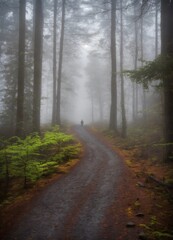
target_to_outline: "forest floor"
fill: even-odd
[[[108,220],[110,216],[114,219],[112,227],[109,222],[105,222],[106,228],[115,228],[120,229],[122,236],[117,239],[148,239],[155,240],[159,239],[162,240],[173,239],[173,163],[165,163],[162,161],[153,161],[153,159],[143,157],[141,153],[141,149],[136,149],[136,146],[127,148],[128,142],[120,137],[114,136],[108,132],[107,132],[93,128],[92,130],[98,139],[102,140],[104,144],[110,146],[120,157],[123,163],[123,173],[120,177],[120,182],[118,192],[118,197],[108,211]],[[135,224],[134,228],[127,227],[125,223],[130,222]],[[132,232],[136,232],[136,237],[134,238],[131,235]]]
[[[133,150],[124,150],[120,145],[117,149],[115,139],[105,136],[97,131],[80,127],[75,127],[73,131],[79,138],[84,147],[84,151],[81,157],[81,161],[74,161],[63,166],[59,169],[59,173],[46,180],[41,180],[34,188],[27,191],[11,203],[1,209],[1,239],[57,239],[61,240],[66,239],[71,240],[75,239],[98,240],[106,239],[110,240],[161,239],[173,239],[173,225],[172,221],[173,217],[172,200],[172,190],[166,185],[164,185],[162,180],[166,177],[173,166],[171,165],[157,164],[147,161],[136,159],[132,156]]]

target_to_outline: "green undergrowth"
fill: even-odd
[[[4,199],[7,199],[10,194],[10,190],[14,189],[13,190],[15,193],[15,188],[24,188],[28,187],[34,183],[39,179],[47,176],[53,173],[57,172],[58,166],[69,161],[73,159],[77,159],[80,151],[81,146],[75,140],[72,135],[66,134],[60,131],[58,127],[54,127],[52,130],[44,132],[41,137],[37,133],[33,133],[27,136],[23,139],[16,136],[8,139],[0,139],[0,193],[0,199],[1,203]]]
[[[154,162],[161,162],[164,160],[165,148],[166,144],[164,144],[164,142],[162,130],[162,126],[159,124],[155,124],[151,122],[148,121],[148,122],[145,126],[143,122],[134,124],[128,126],[127,137],[122,139],[121,134],[115,134],[109,131],[104,131],[104,134],[110,138],[112,138],[118,148],[119,147],[125,150],[129,150],[133,151],[135,160],[136,159],[141,160],[141,159],[150,160]]]
[[[167,145],[164,142],[162,125],[157,123],[157,124],[148,121],[148,122],[145,126],[142,122],[131,125],[128,126],[127,138],[123,138],[119,135],[106,130],[103,131],[104,135],[111,139],[116,148],[117,148],[127,156],[128,165],[131,165],[131,163],[139,163],[143,164],[143,171],[145,168],[148,173],[150,172],[150,166],[162,167],[167,169],[167,172],[165,174],[164,179],[161,179],[162,177],[158,176],[158,178],[162,180],[168,185],[172,187],[173,179],[172,161],[165,162],[165,149]]]
[[[140,224],[139,227],[140,227],[147,233],[145,234],[149,237],[146,239],[157,240],[168,240],[173,239],[173,231],[168,231],[165,227],[165,230],[162,225],[162,224],[159,223],[156,216],[151,216],[150,218],[150,222],[147,224]]]

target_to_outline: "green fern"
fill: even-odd
[[[23,178],[24,187],[26,188],[27,182],[31,182],[35,181],[41,177],[56,171],[57,166],[62,163],[76,157],[80,150],[80,145],[74,144],[74,140],[73,136],[63,133],[59,131],[59,127],[56,126],[50,131],[45,132],[41,138],[37,133],[33,133],[29,135],[24,139],[15,136],[11,138],[6,140],[0,138],[0,179],[4,179],[8,184],[9,179],[16,178]]]

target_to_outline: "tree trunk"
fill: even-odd
[[[92,91],[91,102],[91,115],[92,123],[92,127],[94,124],[94,100],[93,93]]]
[[[121,0],[120,3],[121,4],[120,6],[121,10],[120,15],[121,20],[120,22],[121,26],[120,39],[120,68],[121,84],[121,103],[122,119],[122,137],[124,137],[124,139],[127,135],[127,127],[126,120],[125,103],[124,88],[124,84],[123,67],[123,63],[124,53],[123,49],[124,45],[123,26],[123,0]]]
[[[158,15],[159,11],[158,4],[158,0],[155,0],[155,7],[156,5],[155,14],[155,57],[159,56],[158,55]]]
[[[116,30],[116,0],[111,0],[111,72],[111,100],[110,117],[110,121],[109,126],[110,130],[117,132],[117,86],[116,67],[116,36],[115,38]]]
[[[60,45],[59,60],[58,77],[57,94],[57,124],[60,125],[61,123],[61,82],[62,70],[63,54],[64,38],[65,19],[65,10],[66,0],[62,0],[62,13],[61,28]]]
[[[135,106],[135,88],[136,84],[133,80],[132,85],[132,118],[134,122],[136,117]]]
[[[145,124],[146,122],[147,115],[146,102],[146,91],[144,85],[142,87],[143,93],[142,106],[143,104],[142,108],[143,106],[143,118]],[[141,67],[143,67],[144,56],[143,41],[143,16],[141,16]]]
[[[56,95],[57,89],[56,91],[57,86],[57,82],[56,84],[57,78],[57,74],[56,76],[57,68],[57,64],[56,53],[57,55],[56,49],[57,33],[57,0],[54,0],[54,28],[53,45],[53,100],[52,117],[52,124],[53,126],[56,122]]]
[[[20,0],[19,3],[19,41],[18,60],[18,84],[17,107],[16,126],[16,135],[21,136],[23,135],[24,121],[24,89],[25,61],[25,20],[26,4],[26,0]]]
[[[138,66],[138,23],[136,17],[136,7],[134,4],[134,8],[135,24],[135,56],[134,69],[137,70]],[[138,116],[138,85],[139,84],[135,83],[135,119],[133,120],[137,120]]]
[[[102,99],[101,92],[99,92],[99,112],[100,122],[103,122],[103,103]]]
[[[35,26],[34,45],[34,77],[33,96],[33,131],[40,132],[40,120],[41,100],[41,88],[42,68],[42,50],[43,38],[42,40],[43,34],[43,4],[42,0],[36,0],[35,3],[35,14],[34,12],[35,18]]]
[[[163,80],[164,88],[164,124],[165,130],[166,152],[166,160],[172,160],[173,155],[173,80],[171,75],[165,77]],[[163,57],[173,57],[173,27],[172,29],[173,23],[173,0],[161,0],[161,53]]]
[[[102,122],[103,120],[103,104],[102,93],[101,89],[102,91],[101,87],[101,83],[99,83],[97,87],[97,92],[98,90],[97,94],[97,98],[99,110],[99,121]]]

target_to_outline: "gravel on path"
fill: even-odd
[[[73,129],[85,145],[85,152],[83,157],[76,167],[71,170],[66,176],[60,179],[44,190],[39,197],[34,203],[32,209],[24,215],[6,239],[10,240],[14,239],[19,240],[66,240],[99,240],[106,239],[106,236],[102,237],[103,228],[102,223],[105,218],[107,210],[118,196],[116,191],[119,183],[119,177],[122,173],[122,165],[119,156],[84,127],[80,126],[77,126]],[[115,234],[111,239],[115,239],[116,231],[115,228],[111,234]]]

